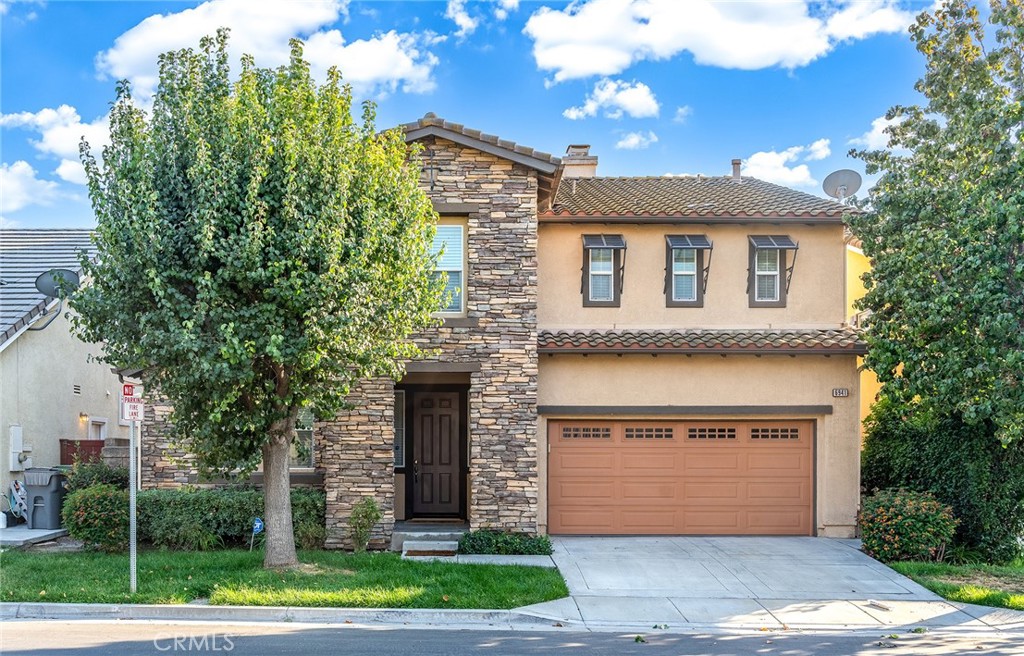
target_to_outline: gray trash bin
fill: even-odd
[[[66,477],[63,472],[55,468],[30,468],[25,471],[25,483],[28,511],[27,523],[29,529],[61,529],[61,508],[66,491]]]

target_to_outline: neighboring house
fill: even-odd
[[[120,383],[109,367],[96,361],[102,350],[101,345],[84,343],[72,335],[67,306],[46,297],[35,288],[36,277],[50,269],[59,268],[80,272],[79,252],[94,252],[89,230],[34,230],[0,229],[0,432],[0,484],[5,492],[14,478],[23,479],[23,470],[28,467],[48,467],[61,464],[60,440],[113,443],[128,438],[128,428],[119,421]]]
[[[344,546],[350,508],[363,497],[375,496],[384,512],[381,537],[388,537],[396,520],[466,520],[471,527],[530,532],[605,534],[753,534],[853,536],[859,497],[858,335],[846,322],[843,205],[740,175],[738,159],[724,177],[597,178],[597,161],[586,146],[572,146],[562,159],[429,115],[404,127],[407,140],[424,146],[422,183],[440,217],[435,245],[455,296],[442,313],[444,325],[414,339],[436,355],[410,364],[402,381],[368,380],[353,392],[354,410],[315,425],[314,463],[327,495],[328,546]],[[194,479],[171,464],[159,407],[145,426],[143,477],[147,486],[174,485]]]
[[[871,269],[870,261],[863,253],[860,240],[848,233],[846,239],[847,295],[847,315],[853,325],[858,325],[864,314],[855,307],[855,302],[864,296],[866,292],[863,276]],[[861,437],[864,435],[864,421],[869,415],[881,389],[881,385],[873,371],[862,369],[860,376],[860,403]],[[863,366],[863,359],[858,357],[858,366]]]

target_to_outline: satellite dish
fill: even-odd
[[[828,175],[823,182],[823,189],[827,195],[842,201],[859,190],[861,183],[861,176],[855,171],[848,169],[840,169]]]
[[[73,271],[66,269],[52,269],[38,276],[35,282],[36,289],[49,298],[58,298],[66,296],[67,292],[72,291],[78,288],[80,281],[78,274]]]

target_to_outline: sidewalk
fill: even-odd
[[[578,630],[598,632],[735,633],[770,631],[834,632],[879,631],[891,633],[925,627],[932,632],[1019,632],[1024,640],[1024,612],[947,602],[885,602],[888,611],[860,601],[812,602],[757,602],[750,600],[693,600],[662,616],[651,615],[649,607],[632,607],[624,597],[622,606],[607,605],[602,612],[582,611],[572,597],[560,600],[509,610],[365,609],[175,605],[0,603],[0,620],[76,619],[83,620],[149,620],[175,622],[274,622],[439,628],[539,631],[546,630]],[[653,622],[649,617],[661,617],[661,622]]]

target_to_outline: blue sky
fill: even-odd
[[[236,63],[242,51],[254,54],[259,65],[276,66],[286,61],[289,38],[302,37],[315,72],[337,64],[360,98],[375,99],[381,128],[411,121],[428,112],[560,156],[569,143],[589,143],[599,159],[599,175],[726,174],[732,158],[743,158],[744,173],[817,194],[826,174],[841,167],[864,171],[861,163],[846,156],[850,147],[884,147],[883,116],[891,105],[917,102],[913,86],[924,66],[905,30],[930,3],[891,0],[825,1],[579,0],[574,3],[523,0],[406,2],[211,0],[206,2],[0,1],[0,221],[6,228],[87,227],[94,225],[77,152],[80,137],[102,146],[116,79],[128,79],[144,104],[154,87],[158,53],[197,44],[201,36],[230,26]]]

